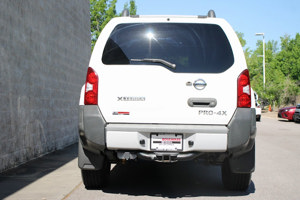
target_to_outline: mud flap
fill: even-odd
[[[254,144],[252,149],[246,153],[239,156],[228,159],[230,168],[233,173],[250,173],[254,172],[255,168],[255,144]]]
[[[78,143],[78,165],[80,169],[87,170],[98,170],[102,169],[104,164],[103,164],[105,160],[105,156],[100,154],[96,154],[88,151],[83,148],[80,140]]]

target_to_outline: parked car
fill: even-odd
[[[254,96],[253,103],[254,105],[251,107],[255,107],[256,115],[256,121],[261,121],[261,106],[258,101],[258,97],[257,93],[253,90],[252,89],[253,95]]]
[[[290,121],[293,121],[293,116],[295,112],[296,108],[296,106],[291,106],[287,107],[284,107],[280,109],[279,108],[278,114],[278,118],[282,118],[287,119]]]
[[[259,103],[257,102],[255,103],[256,115],[256,121],[261,121],[261,107]]]
[[[296,122],[300,122],[300,105],[299,103],[296,107],[296,108],[295,112],[293,116],[293,120]]]
[[[255,109],[251,104],[253,96],[251,89],[249,73],[241,44],[234,30],[224,19],[216,18],[214,11],[209,11],[207,16],[130,16],[124,12],[125,16],[113,18],[102,31],[94,48],[87,71],[86,81],[81,91],[79,106],[79,141],[78,164],[82,174],[83,182],[86,188],[103,188],[107,183],[111,163],[145,160],[163,163],[168,163],[192,160],[204,160],[208,163],[222,166],[222,180],[225,188],[236,190],[246,190],[251,182],[251,176],[255,168],[255,140],[256,130]]]

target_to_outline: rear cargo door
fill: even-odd
[[[227,124],[231,118],[236,108],[236,87],[237,77],[233,77],[234,60],[232,50],[229,42],[221,27],[217,25],[207,24],[163,23],[136,23],[118,25],[111,34],[104,49],[102,59],[103,64],[97,68],[99,79],[99,107],[107,122],[138,123],[203,124]]]

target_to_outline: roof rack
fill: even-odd
[[[216,18],[216,15],[214,10],[209,10],[207,15],[198,15],[198,18]],[[129,11],[128,9],[124,9],[122,12],[121,16],[124,17],[136,17],[139,15],[133,16],[131,16]]]
[[[122,12],[121,16],[124,17],[128,17],[137,18],[140,16],[138,15],[130,15],[130,13],[128,9],[124,9]]]
[[[122,12],[121,16],[123,17],[130,16],[130,13],[128,9],[124,9]]]
[[[198,18],[216,18],[216,15],[214,10],[209,10],[207,15],[198,15]]]
[[[207,16],[212,18],[216,18],[216,15],[214,10],[209,10],[209,11]]]

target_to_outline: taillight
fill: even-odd
[[[84,104],[87,105],[97,105],[98,103],[98,76],[96,72],[90,67],[89,66],[87,73],[85,85],[85,89]]]
[[[248,108],[252,107],[251,106],[251,88],[250,84],[249,71],[246,69],[239,75],[237,84],[238,94],[237,103],[237,107]]]

